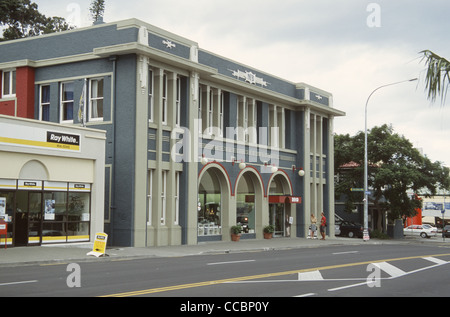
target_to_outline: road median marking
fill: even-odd
[[[400,261],[414,259],[444,256],[450,256],[449,252],[444,254],[440,254],[416,256],[404,257],[378,260],[332,265],[312,268],[292,270],[288,271],[269,273],[232,278],[208,281],[184,284],[162,287],[148,289],[135,291],[124,292],[100,296],[101,297],[126,297],[146,295],[151,294],[172,291],[185,289],[229,283],[274,277],[293,274],[298,274],[302,273],[342,268],[378,263]]]

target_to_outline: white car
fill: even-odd
[[[412,225],[405,228],[404,229],[404,235],[407,236],[419,236],[423,238],[428,238],[432,236],[436,236],[437,234],[437,230],[436,228],[429,225]]]

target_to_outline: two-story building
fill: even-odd
[[[202,49],[193,41],[135,19],[113,22],[54,34],[0,43],[0,114],[22,117],[72,126],[83,126],[106,131],[104,225],[110,244],[118,246],[150,246],[192,244],[205,241],[230,240],[230,226],[241,224],[244,228],[243,238],[258,239],[263,238],[263,227],[270,224],[275,225],[275,236],[306,237],[312,213],[319,217],[322,210],[329,221],[326,233],[334,235],[333,136],[333,118],[346,115],[335,107],[330,93],[304,83],[293,83]]]

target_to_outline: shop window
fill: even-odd
[[[74,83],[72,82],[67,82],[65,83],[61,83],[60,114],[61,122],[73,122],[73,118],[74,96]]]
[[[236,224],[241,225],[245,233],[254,233],[255,225],[255,191],[253,183],[251,176],[246,172],[241,178],[237,189],[236,202]]]
[[[89,88],[90,93],[89,102],[89,108],[90,120],[103,120],[104,98],[104,79],[91,79],[89,82],[90,90]]]
[[[90,193],[84,193],[70,192],[68,196],[68,221],[89,221],[89,209],[90,205],[89,203],[90,197]]]
[[[39,119],[42,121],[50,121],[50,86],[48,85],[42,85],[44,86],[40,86],[40,90],[39,109]]]
[[[3,98],[8,97],[15,97],[16,93],[16,71],[14,70],[9,70],[7,71],[3,71],[2,82],[2,94]]]
[[[221,193],[220,184],[216,174],[211,171],[207,171],[203,176],[200,184],[198,198],[198,236],[221,235]]]

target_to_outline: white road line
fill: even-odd
[[[430,261],[437,264],[447,264],[448,262],[437,258],[431,257],[424,257],[423,259]]]
[[[332,253],[334,255],[348,254],[352,254],[360,252],[358,251],[348,251],[344,252],[340,252]]]
[[[408,274],[407,273],[400,269],[386,262],[382,262],[378,263],[371,263],[375,266],[379,268],[385,272],[393,277],[393,278],[401,276]]]
[[[207,265],[218,265],[229,264],[244,263],[249,262],[253,262],[256,260],[242,260],[240,261],[235,261],[223,262],[207,263]]]
[[[36,280],[32,280],[28,281],[24,281],[14,282],[4,283],[0,283],[0,286],[2,286],[15,285],[20,284],[35,283],[39,281]]]
[[[295,296],[292,297],[308,297],[317,295],[317,293],[308,293],[304,294]]]
[[[298,273],[298,281],[316,281],[323,280],[323,278],[320,272],[320,271],[316,270],[318,271],[314,271],[302,273]]]

